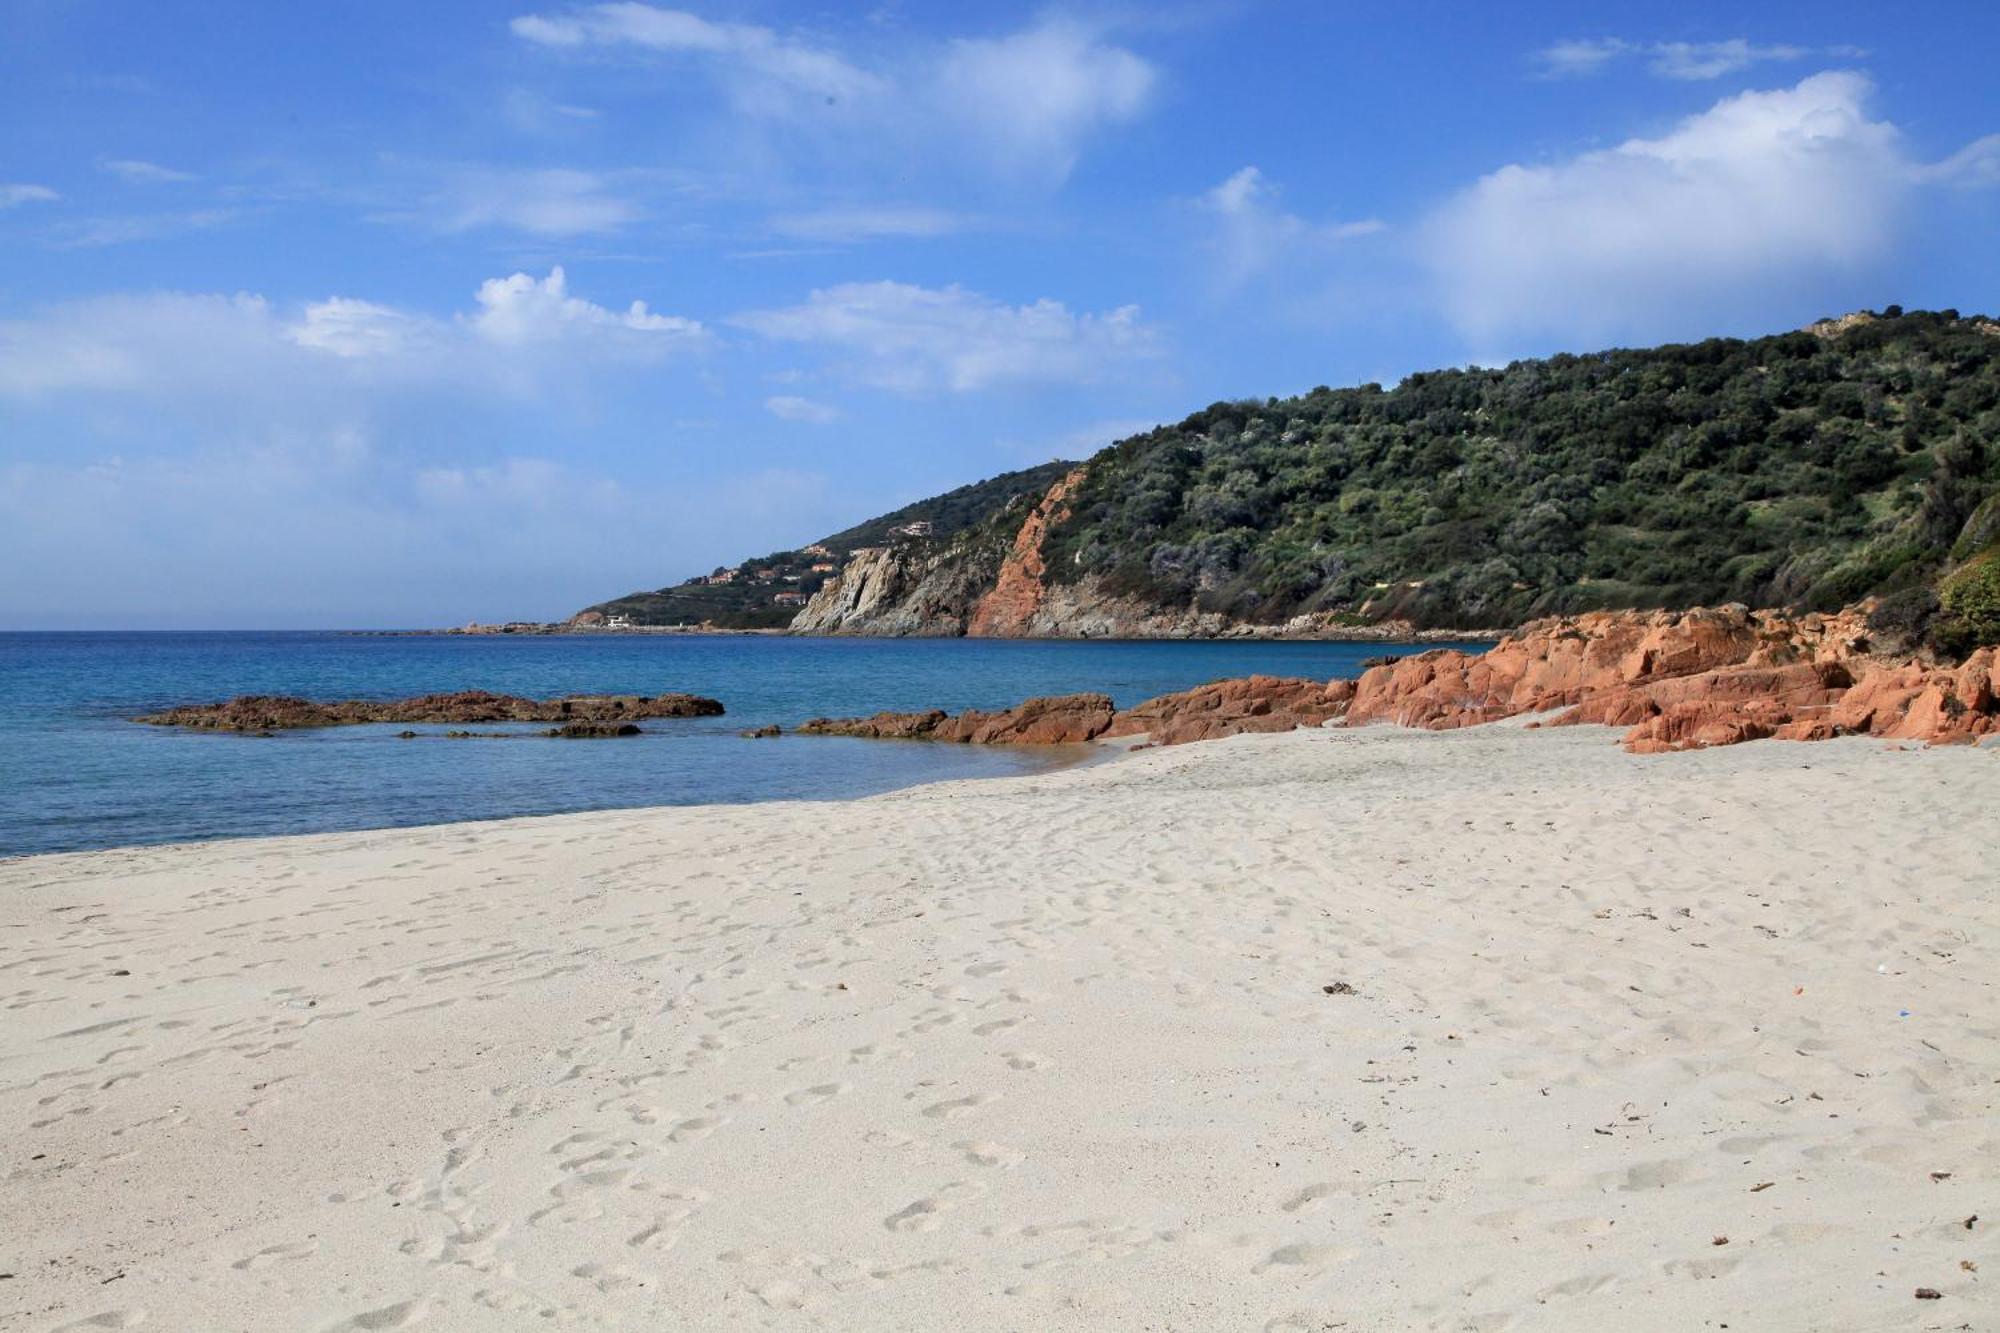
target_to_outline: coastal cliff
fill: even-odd
[[[1089,466],[1078,466],[1059,478],[1024,515],[1003,551],[989,531],[944,547],[929,543],[906,543],[854,551],[839,574],[825,582],[789,625],[793,633],[936,637],[1193,639],[1202,638],[1327,638],[1392,641],[1489,637],[1490,631],[1419,627],[1405,619],[1386,618],[1370,623],[1336,611],[1304,612],[1274,623],[1260,623],[1192,605],[1165,605],[1141,595],[1117,592],[1099,575],[1066,582],[1053,577],[1046,548],[1052,531],[1072,518],[1071,497],[1089,480]]]
[[[1412,375],[1394,387],[1317,388],[1295,398],[1223,402],[1108,447],[1082,463],[1056,461],[920,501],[809,545],[589,608],[574,623],[606,627],[784,627],[796,633],[1021,637],[1446,637],[1503,631],[1556,614],[1733,604],[1825,613],[1876,596],[1889,616],[1916,625],[1937,616],[1942,579],[2000,539],[2000,324],[1951,312],[1903,312],[1892,306],[1769,337],[1610,351]]]

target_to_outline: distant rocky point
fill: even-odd
[[[215,703],[177,707],[134,719],[149,725],[250,733],[377,723],[436,723],[458,725],[504,722],[558,723],[555,735],[582,736],[631,734],[619,729],[641,719],[717,716],[726,712],[720,701],[690,694],[570,696],[546,701],[477,690],[432,694],[391,701],[316,701],[292,696],[250,695]]]

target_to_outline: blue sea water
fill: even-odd
[[[1410,648],[1358,643],[909,640],[718,636],[376,636],[339,633],[0,633],[0,856],[226,837],[373,828],[609,808],[860,796],[938,779],[1018,774],[1077,760],[1069,752],[802,737],[746,741],[739,730],[770,721],[788,727],[810,717],[927,708],[1003,707],[1036,695],[1091,690],[1110,694],[1121,706],[1216,679],[1260,672],[1321,678],[1356,674],[1364,657]],[[531,696],[684,691],[722,699],[726,717],[645,722],[645,736],[602,742],[537,738],[445,740],[430,726],[419,740],[398,739],[399,726],[342,727],[259,738],[135,725],[131,717],[168,706],[259,693],[374,700],[473,687]]]

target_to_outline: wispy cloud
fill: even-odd
[[[561,168],[533,169],[467,168],[451,172],[416,217],[447,233],[494,227],[509,228],[551,238],[616,232],[644,215],[638,203],[615,192],[604,177],[592,172]]]
[[[1816,57],[1853,59],[1866,53],[1850,45],[1818,48],[1786,44],[1756,44],[1742,38],[1705,42],[1637,42],[1615,37],[1563,40],[1535,53],[1534,59],[1541,72],[1550,77],[1581,77],[1601,73],[1614,63],[1627,59],[1643,59],[1649,72],[1658,77],[1682,81],[1709,81],[1765,63],[1793,62]]]
[[[818,425],[831,424],[842,415],[836,407],[795,395],[775,395],[764,399],[764,406],[771,414],[783,420]]]
[[[1224,285],[1237,285],[1285,260],[1297,258],[1302,251],[1317,249],[1385,231],[1388,225],[1377,217],[1335,222],[1311,222],[1281,208],[1278,190],[1255,165],[1244,167],[1201,196],[1199,206],[1213,226],[1212,244],[1220,257]]]
[[[972,220],[953,212],[932,208],[887,206],[870,208],[833,208],[775,216],[769,223],[771,231],[791,238],[830,243],[841,243],[883,239],[919,239],[948,235],[965,229]]]
[[[2000,133],[1985,135],[1941,161],[1919,168],[1919,175],[1924,181],[1961,187],[1987,187],[2000,186]]]
[[[943,390],[962,393],[1010,383],[1096,383],[1158,354],[1159,336],[1132,305],[1097,314],[1071,312],[1063,303],[1046,299],[1015,307],[957,286],[935,288],[885,281],[845,284],[815,291],[799,306],[740,315],[732,322],[768,338],[823,347],[839,358],[835,370],[855,382],[912,394]]]
[[[195,174],[136,159],[111,159],[99,163],[100,169],[129,183],[139,184],[180,183],[199,179]]]
[[[777,153],[837,143],[863,156],[905,156],[912,146],[955,168],[978,166],[1012,179],[1059,182],[1068,176],[1086,145],[1105,130],[1134,120],[1151,105],[1159,73],[1145,58],[1108,39],[1104,27],[1054,15],[1005,36],[962,38],[902,49],[888,61],[854,55],[823,36],[706,19],[690,12],[637,3],[613,3],[515,17],[510,26],[516,37],[554,54],[602,59],[618,55],[677,61],[715,81],[741,131],[746,122],[782,125],[788,135],[768,145]]]
[[[173,212],[87,218],[65,223],[52,230],[48,242],[58,249],[86,249],[154,241],[225,226],[237,220],[242,214],[233,208],[205,208]]]
[[[747,24],[711,21],[690,13],[633,2],[591,5],[556,15],[524,15],[509,24],[516,36],[541,46],[563,49],[623,47],[706,58],[721,68],[741,110],[769,113],[792,110],[803,99],[824,103],[869,98],[887,90],[884,80],[853,65],[835,51],[802,38],[781,35],[769,28]]]
[[[56,190],[42,185],[29,183],[0,183],[0,211],[14,208],[26,204],[56,202],[62,197]]]

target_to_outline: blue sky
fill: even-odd
[[[1567,5],[1175,3],[1121,6],[451,3],[129,3],[11,0],[0,22],[0,627],[417,625],[566,614],[585,603],[811,538],[929,492],[1097,445],[1225,397],[1280,394],[1558,350],[1774,331],[1861,306],[2000,308],[2000,101],[1990,88],[2000,6],[1967,4]]]

